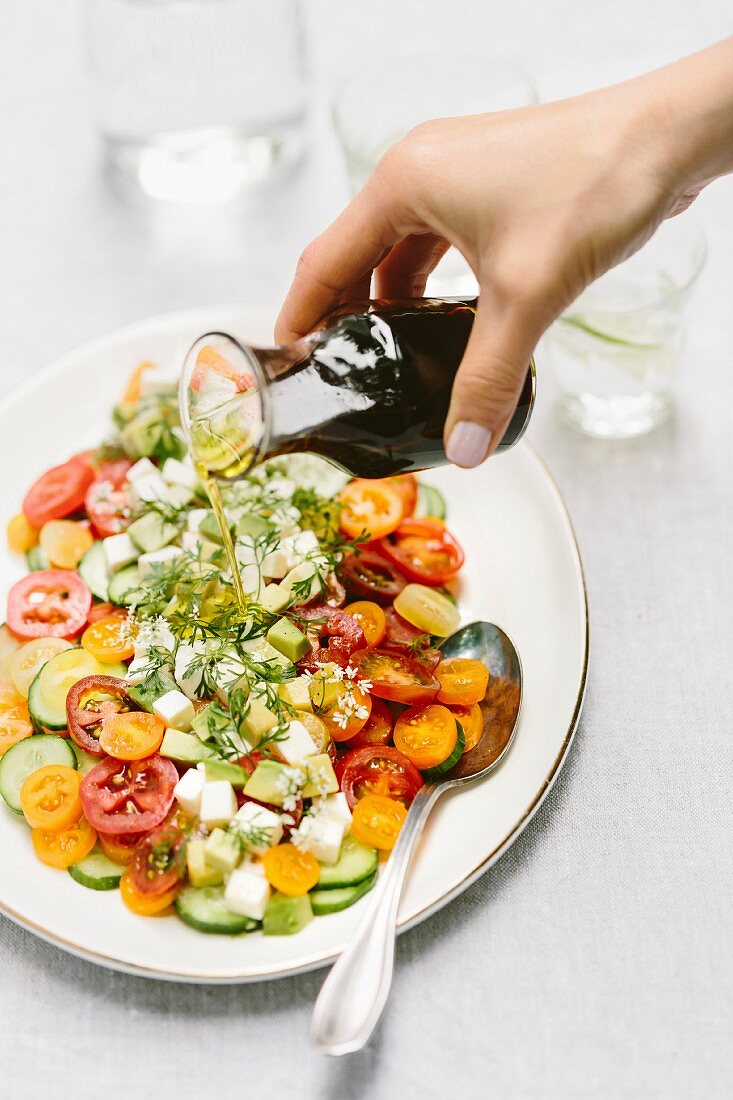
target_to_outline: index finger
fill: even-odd
[[[279,344],[291,342],[310,332],[323,317],[338,304],[344,291],[369,275],[400,236],[391,224],[382,205],[367,185],[355,198],[323,234],[313,240],[300,257],[294,277],[275,326],[275,337]]]

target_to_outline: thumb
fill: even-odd
[[[466,469],[477,466],[496,448],[517,405],[533,350],[546,324],[540,321],[538,314],[528,303],[498,306],[489,292],[484,292],[480,298],[474,323],[464,356],[456,375],[444,434],[447,458],[453,463]]]

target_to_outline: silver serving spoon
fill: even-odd
[[[486,695],[481,705],[484,718],[484,733],[477,745],[463,755],[455,767],[435,781],[424,785],[413,800],[385,869],[380,875],[356,932],[326,979],[315,1006],[311,1026],[311,1040],[324,1053],[336,1056],[358,1051],[367,1043],[383,1011],[392,982],[398,906],[409,861],[432,807],[444,791],[482,777],[496,767],[510,747],[517,726],[522,697],[522,674],[519,656],[511,640],[498,626],[484,622],[475,622],[463,628],[442,643],[440,648],[444,656],[476,658],[489,667],[490,677]]]

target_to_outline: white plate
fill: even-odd
[[[525,442],[471,474],[450,467],[427,475],[448,499],[450,526],[467,550],[460,597],[463,622],[478,618],[496,622],[515,640],[524,666],[524,703],[517,737],[505,763],[485,781],[445,797],[435,811],[414,860],[400,907],[401,928],[420,922],[466,888],[506,850],[540,806],[566,757],[579,715],[585,687],[588,647],[588,621],[582,569],[573,532],[556,485],[532,450]],[[360,916],[361,906],[315,920],[298,936],[266,938],[259,933],[237,937],[206,936],[189,929],[174,916],[141,919],[125,909],[117,893],[85,890],[65,874],[43,866],[33,856],[28,827],[4,807],[0,807],[0,849],[3,853],[0,911],[65,950],[113,968],[161,978],[203,982],[238,982],[277,977],[310,969],[331,961],[343,947]],[[0,466],[6,473],[0,496],[0,519],[4,522],[18,510],[25,488],[47,467],[100,440],[108,430],[110,410],[131,370],[143,357],[174,366],[191,339],[210,328],[226,328],[253,342],[269,343],[273,314],[259,310],[217,308],[167,315],[125,328],[69,354],[31,378],[0,405]],[[4,591],[24,570],[4,548],[0,558]]]

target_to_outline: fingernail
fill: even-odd
[[[452,463],[465,468],[471,468],[477,466],[485,459],[491,443],[493,434],[491,430],[480,424],[468,421],[458,421],[454,426],[450,434],[446,450],[447,457]]]

